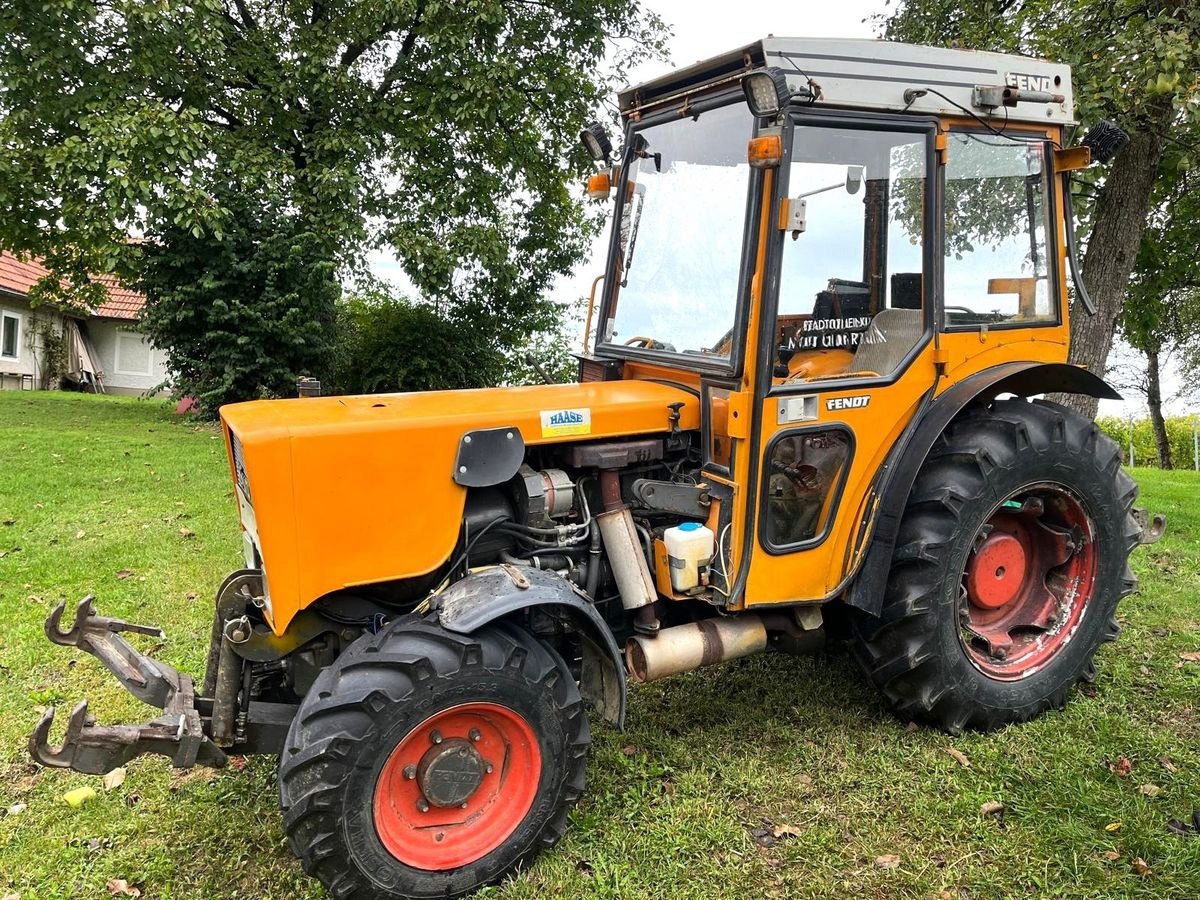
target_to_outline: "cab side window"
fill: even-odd
[[[788,184],[788,238],[783,251],[776,330],[776,384],[794,384],[839,378],[886,376],[896,371],[924,335],[925,282],[923,273],[927,163],[927,135],[920,133],[799,125],[795,126]]]
[[[1047,244],[1051,220],[1047,198],[1050,190],[1043,141],[1015,141],[988,134],[950,133],[945,174],[945,242],[944,281],[947,327],[1057,322],[1058,311]]]

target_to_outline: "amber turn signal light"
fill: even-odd
[[[750,166],[758,168],[767,168],[779,165],[782,159],[783,151],[782,136],[778,134],[768,134],[755,137],[749,141],[747,156]]]
[[[605,200],[609,198],[611,193],[611,180],[608,172],[602,172],[590,176],[587,182],[587,194],[589,198]]]

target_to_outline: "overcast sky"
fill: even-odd
[[[855,37],[870,38],[876,36],[869,17],[887,11],[882,0],[839,0],[833,3],[817,3],[812,0],[798,0],[792,3],[740,3],[734,15],[712,15],[707,3],[690,0],[643,0],[644,4],[661,15],[673,33],[667,44],[671,59],[666,67],[660,60],[646,63],[630,74],[630,83],[636,83],[661,75],[665,68],[684,66],[772,34],[779,36]],[[591,257],[582,263],[572,277],[561,279],[553,286],[552,295],[563,302],[587,295],[593,278],[603,271],[603,251],[608,239],[606,234],[595,243]],[[1125,404],[1102,400],[1102,415],[1144,414],[1144,404],[1140,398]],[[377,254],[371,265],[379,275],[403,279],[395,260]],[[1185,412],[1188,403],[1169,403],[1170,412]],[[1175,389],[1177,380],[1169,374],[1167,388]]]

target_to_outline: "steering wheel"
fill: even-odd
[[[646,348],[650,348],[659,342],[655,338],[644,336],[634,336],[624,341],[624,345],[629,346],[640,346]]]

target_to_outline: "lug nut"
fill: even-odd
[[[476,728],[471,728],[468,735],[470,740],[473,742],[477,742],[481,739],[481,735],[480,731]]]
[[[427,800],[423,796],[417,800],[416,804],[418,811],[424,813],[429,811],[430,806]]]
[[[460,806],[461,809],[466,809],[468,805],[465,801]]]
[[[411,780],[415,779],[417,772],[416,765],[406,765],[403,771],[403,775],[407,780]]]
[[[493,766],[490,762],[485,765],[485,774],[491,774],[494,770]]]
[[[442,743],[443,739],[442,735],[439,730],[434,729],[430,734],[430,739],[432,743],[436,745]]]

